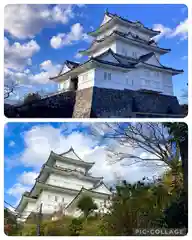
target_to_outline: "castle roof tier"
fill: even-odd
[[[57,166],[48,166],[46,163],[42,168],[40,173],[37,179],[39,181],[43,183],[45,183],[51,173],[54,173],[63,176],[67,177],[68,176],[73,176],[77,178],[78,179],[87,181],[86,180],[93,182],[94,184],[99,182],[104,178],[102,177],[94,177],[90,175],[82,173],[80,171],[64,168]]]
[[[183,71],[183,70],[174,69],[174,68],[167,67],[161,64],[157,58],[154,52],[151,52],[147,54],[142,55],[137,59],[126,56],[120,55],[122,54],[114,53],[112,49],[108,49],[108,50],[96,57],[92,57],[91,59],[75,68],[65,73],[59,75],[55,77],[49,78],[52,80],[58,82],[61,80],[66,80],[70,77],[76,76],[76,75],[84,72],[89,69],[91,69],[97,66],[101,65],[105,65],[105,67],[116,69],[114,68],[121,68],[119,69],[126,71],[124,72],[130,71],[139,67],[143,65],[148,68],[151,69],[161,70],[167,72],[171,73],[172,75],[176,75],[184,72]],[[113,61],[107,61],[102,59],[102,58],[107,55],[111,55],[113,57]],[[151,63],[150,59],[154,58],[156,62],[156,64],[151,64]]]
[[[87,172],[94,164],[94,162],[86,162],[81,159],[75,152],[73,148],[71,147],[68,151],[60,154],[57,154],[52,151],[51,152],[49,157],[46,163],[49,166],[51,166],[56,160],[64,162],[68,164],[73,164],[77,166],[83,167],[86,171]]]
[[[113,42],[117,40],[121,40],[123,42],[137,46],[142,47],[150,51],[157,52],[155,53],[163,54],[167,53],[171,51],[171,49],[167,49],[158,47],[156,43],[152,40],[146,40],[141,38],[137,35],[135,35],[131,32],[126,33],[115,30],[107,36],[102,37],[104,38],[94,40],[89,48],[86,50],[78,51],[83,55],[92,55],[96,53],[100,48],[110,45]]]
[[[126,19],[117,15],[118,14],[114,14],[107,12],[106,12],[104,16],[103,23],[102,21],[101,26],[94,31],[87,33],[91,36],[96,37],[99,35],[112,28],[116,25],[120,25],[137,30],[139,29],[139,31],[149,35],[151,38],[159,34],[160,34],[160,32],[144,26],[140,21],[136,21],[134,22]]]

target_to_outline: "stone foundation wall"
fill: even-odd
[[[73,118],[89,118],[91,117],[92,103],[93,91],[93,87],[77,91],[76,93],[76,97],[74,109],[73,114]]]
[[[5,111],[5,115],[6,117],[10,117],[39,118],[51,118],[49,117],[58,118],[71,118],[73,113],[73,110],[75,102],[75,95],[76,95],[74,91],[67,91],[69,92],[64,92],[57,95],[52,96],[30,103],[22,105],[23,106],[14,107],[14,111],[12,107],[6,107]]]
[[[182,110],[176,97],[172,96],[162,95],[155,93],[127,90],[118,90],[93,87],[74,92],[70,91],[61,93],[57,95],[48,97],[44,99],[17,107],[5,105],[5,115],[8,117],[49,118],[113,118],[121,118],[146,117],[148,113],[150,117],[156,114],[160,114],[159,117],[173,117],[175,116],[182,117]]]

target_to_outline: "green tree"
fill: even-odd
[[[92,211],[97,209],[97,205],[94,203],[93,199],[89,196],[83,196],[78,202],[77,206],[84,214],[85,218],[89,217],[88,216]]]
[[[172,185],[166,185],[163,178],[153,183],[136,182],[138,183],[132,185],[123,183],[119,186],[116,186],[116,193],[112,200],[112,205],[108,214],[104,216],[103,221],[101,227],[103,235],[112,235],[125,236],[134,234],[134,229],[139,228],[152,228],[161,226],[166,227],[166,223],[163,219],[164,215],[164,211],[169,205],[174,197],[175,199],[176,194],[172,194]]]
[[[34,101],[42,99],[41,98],[41,97],[39,93],[30,93],[26,95],[24,99],[24,104],[30,103]]]

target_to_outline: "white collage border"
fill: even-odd
[[[106,121],[111,122],[164,122],[184,122],[188,124],[189,134],[189,160],[192,155],[192,121],[192,83],[189,79],[192,79],[192,26],[192,0],[126,0],[65,0],[30,0],[32,1],[24,0],[1,0],[0,5],[0,21],[1,25],[0,30],[1,35],[0,40],[0,49],[1,47],[0,56],[0,96],[1,100],[0,115],[0,193],[2,194],[0,198],[0,235],[1,239],[7,237],[4,233],[4,219],[3,215],[4,203],[4,125],[9,122],[75,122],[102,122]],[[31,4],[78,4],[134,4],[183,4],[187,5],[188,9],[189,26],[188,35],[188,99],[189,112],[187,118],[176,118],[178,119],[168,118],[164,119],[158,118],[149,118],[145,119],[139,118],[133,118],[129,119],[125,118],[117,118],[110,119],[106,118],[98,119],[56,119],[50,118],[42,119],[9,119],[4,116],[4,101],[3,97],[4,81],[3,82],[4,76],[4,7],[8,4],[26,4]],[[189,230],[188,235],[184,238],[191,239],[192,235],[192,208],[189,200]],[[191,175],[189,171],[188,177],[189,175],[189,199],[192,200],[192,194],[190,190],[190,186],[192,182]],[[121,239],[136,239],[136,237],[126,237],[105,237],[105,239],[112,239],[116,238]],[[91,237],[91,239],[103,239],[103,237]],[[191,167],[190,160],[189,163],[189,169],[192,173]],[[163,239],[170,239],[170,237],[163,237]],[[150,237],[141,237],[146,240]],[[36,237],[30,237],[30,239],[36,239]],[[89,237],[81,237],[83,240]],[[154,239],[160,239],[157,237],[151,237]],[[22,239],[29,239],[26,237],[22,237]],[[70,237],[71,238],[77,239],[77,237]],[[55,239],[55,238],[49,237],[49,239]],[[15,237],[13,238],[19,239],[19,237]],[[68,239],[69,237],[62,237]],[[178,236],[173,238],[179,238]]]

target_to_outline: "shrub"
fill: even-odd
[[[41,97],[39,93],[29,93],[24,99],[24,104],[30,103],[34,101],[42,99],[41,98]]]
[[[69,226],[70,236],[79,236],[80,234],[81,229],[82,231],[82,221],[83,223],[82,219],[78,219],[74,218]]]
[[[89,196],[85,196],[81,198],[78,203],[77,206],[84,214],[85,218],[87,218],[90,213],[94,210],[97,209],[97,205],[94,203],[93,199]]]

